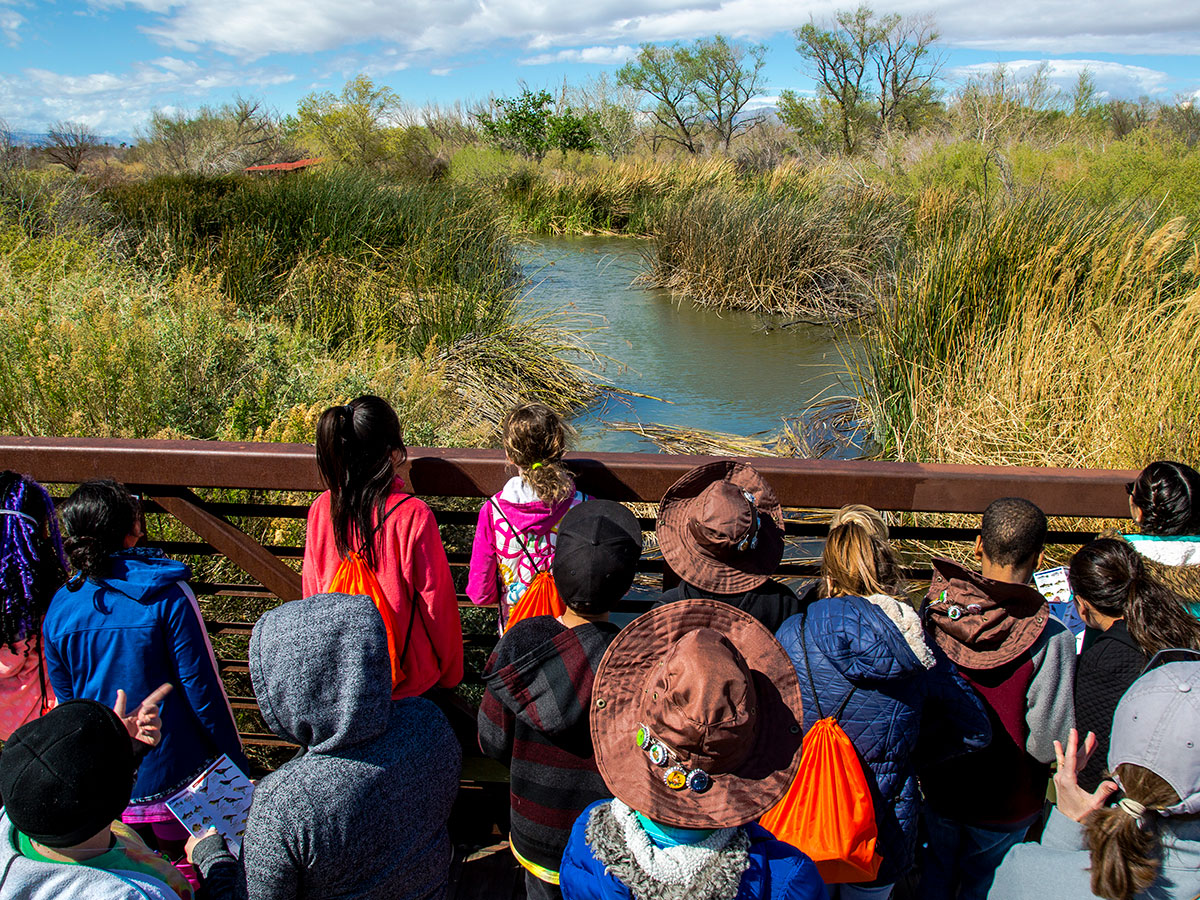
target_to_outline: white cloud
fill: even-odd
[[[1167,73],[1145,67],[1098,60],[1074,60],[1052,59],[1043,61],[1025,59],[1005,63],[1006,70],[1016,80],[1024,79],[1035,73],[1040,65],[1046,64],[1048,80],[1056,87],[1068,92],[1074,87],[1081,72],[1086,69],[1093,78],[1098,94],[1103,97],[1125,98],[1159,94],[1166,89],[1171,79]],[[995,69],[995,63],[955,67],[946,76],[953,81],[964,81],[972,75],[986,75]]]
[[[437,77],[445,77],[450,75],[454,71],[452,68],[444,67],[434,68],[430,70],[430,74]]]
[[[443,57],[506,41],[553,60],[560,53],[584,52],[560,48],[609,48],[649,41],[688,39],[721,31],[736,37],[759,38],[801,25],[812,16],[821,20],[850,5],[843,0],[812,0],[801,5],[793,0],[606,0],[569,4],[544,0],[284,0],[264,0],[250,5],[240,0],[90,0],[97,7],[138,7],[156,16],[144,30],[164,44],[188,51],[204,46],[247,60],[278,52],[306,53],[379,40],[399,47],[405,54]],[[1118,0],[1095,0],[1083,11],[1078,3],[1065,0],[1013,0],[999,7],[968,0],[895,0],[886,9],[906,14],[931,13],[949,45],[1008,51],[1034,50],[1050,54],[1098,52],[1200,54],[1200,4],[1175,0],[1140,0],[1135,9]]]
[[[67,75],[40,68],[27,68],[18,75],[0,75],[0,109],[4,109],[11,128],[37,132],[59,120],[80,121],[102,135],[128,135],[144,124],[152,109],[175,110],[178,104],[164,104],[166,97],[191,97],[202,103],[209,91],[244,87],[248,84],[277,85],[293,81],[293,74],[271,69],[245,69],[228,63],[207,69],[196,63],[171,57],[162,57],[151,62],[135,64],[124,73],[102,72],[80,75]]]
[[[26,21],[25,17],[16,11],[10,3],[0,0],[0,33],[11,47],[19,44],[21,40],[19,29]]]
[[[630,45],[619,45],[614,47],[604,46],[596,46],[574,49],[566,49],[551,53],[544,53],[517,61],[522,65],[540,65],[556,63],[576,63],[614,65],[623,63],[635,55],[638,50]]]

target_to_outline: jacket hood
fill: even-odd
[[[265,722],[275,734],[312,752],[328,753],[378,737],[386,730],[391,710],[391,667],[384,621],[368,597],[343,594],[321,594],[283,604],[263,615],[253,628],[249,651],[249,666],[254,690]]]
[[[552,531],[574,502],[575,492],[551,506],[538,499],[526,482],[518,475],[508,481],[503,490],[493,501],[503,516],[518,532],[546,535]]]
[[[869,598],[854,596],[827,598],[817,601],[808,608],[805,635],[846,679],[856,684],[874,683],[910,677],[934,665],[933,653],[925,642],[919,618],[914,610],[895,598],[876,595]],[[806,676],[798,669],[801,679]]]
[[[581,722],[586,724],[590,707],[594,676],[615,631],[599,626],[564,627],[545,616],[517,624],[508,632],[485,669],[484,678],[487,689],[521,722],[532,729],[551,735],[564,733]],[[520,640],[523,631],[528,636],[548,621],[558,626],[554,635],[529,647]]]
[[[922,610],[922,616],[938,645],[953,662],[966,668],[981,669],[996,668],[1017,658],[1037,641],[1050,619],[1047,600],[1032,586],[999,581],[987,578],[946,559],[933,559],[933,579]]]
[[[132,548],[111,555],[111,571],[99,583],[137,600],[144,600],[166,587],[189,578],[191,574],[190,569],[184,564],[166,556],[159,550],[148,548]]]

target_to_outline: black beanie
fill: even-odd
[[[613,501],[592,499],[576,505],[566,513],[559,524],[552,570],[555,585],[565,604],[580,613],[593,614],[608,612],[623,598],[631,586],[642,547],[642,531],[636,518],[626,507]]]
[[[70,847],[91,837],[120,816],[131,798],[135,765],[131,737],[114,711],[92,700],[74,700],[63,703],[45,715],[19,728],[5,744],[0,757],[0,798],[13,825],[30,839],[52,848]]]

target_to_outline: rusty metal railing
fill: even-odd
[[[195,538],[157,542],[170,554],[200,558],[225,557],[243,577],[196,582],[197,592],[210,604],[235,600],[267,606],[301,596],[297,562],[303,553],[302,536],[285,543],[257,538],[250,523],[293,522],[291,533],[298,535],[310,501],[322,489],[312,445],[289,444],[0,437],[0,467],[23,472],[48,485],[69,486],[94,477],[112,477],[140,490],[148,512],[171,516]],[[1086,520],[1126,517],[1128,502],[1122,486],[1136,474],[1130,471],[957,466],[883,462],[755,458],[749,461],[770,481],[785,508],[811,510],[834,509],[848,503],[864,503],[881,510],[900,513],[980,513],[994,498],[1019,495],[1036,503],[1050,516],[1084,520],[1081,526],[1051,532],[1050,542],[1068,545],[1083,543],[1094,535]],[[401,473],[411,489],[431,503],[441,528],[468,531],[475,523],[477,505],[459,498],[483,498],[499,490],[510,473],[500,450],[412,448]],[[656,504],[668,486],[689,469],[714,457],[637,454],[575,453],[566,457],[581,489],[593,496]],[[973,541],[977,526],[909,524],[891,530],[897,540]],[[785,530],[802,549],[807,538],[818,542],[827,529],[816,517],[792,514]],[[816,574],[815,556],[802,550],[789,553],[780,571],[782,577],[804,577]],[[246,638],[253,623],[214,615],[207,623],[215,638]],[[464,585],[470,542],[447,541],[457,581]],[[493,632],[467,635],[467,651],[484,656],[495,636]],[[223,675],[235,678],[245,675],[244,655],[220,657]],[[646,577],[670,576],[661,560],[648,555],[638,567]],[[234,707],[256,710],[250,690],[231,690]],[[271,744],[275,740],[261,731],[247,733],[248,740]],[[643,528],[653,529],[653,515],[643,515]],[[248,499],[229,499],[225,495],[245,493]],[[918,567],[909,573],[918,578],[925,572]]]

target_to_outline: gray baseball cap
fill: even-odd
[[[1181,802],[1161,811],[1167,815],[1188,815],[1200,812],[1200,662],[1178,661],[1150,667],[1124,694],[1115,711],[1108,759],[1108,769],[1113,772],[1118,765],[1126,763],[1142,766],[1163,778],[1180,797]]]

